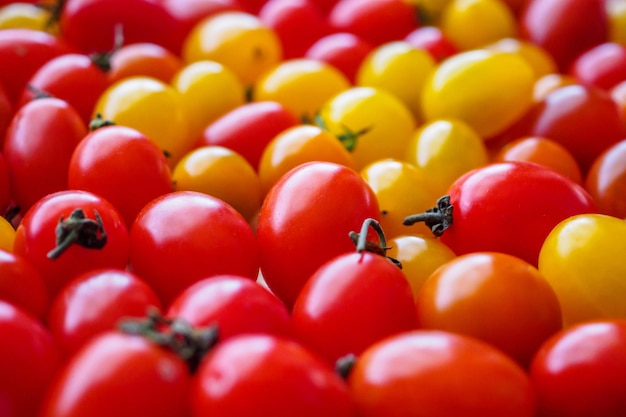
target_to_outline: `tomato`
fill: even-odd
[[[291,318],[285,305],[275,296],[265,288],[247,277],[232,275],[216,275],[199,281],[182,291],[174,300],[168,308],[166,316],[172,319],[181,319],[195,327],[218,326],[220,343],[237,335],[248,333],[260,333],[286,337],[291,336]]]
[[[517,23],[513,12],[500,0],[453,0],[444,8],[441,18],[440,27],[444,34],[462,51],[479,48],[504,38],[515,37],[517,33]]]
[[[345,383],[329,366],[303,346],[293,341],[270,335],[256,335],[252,334],[234,337],[217,345],[205,358],[198,370],[191,388],[191,416],[240,417],[254,415],[315,417],[325,415],[344,417],[354,416],[354,408],[349,391]]]
[[[606,41],[608,37],[608,20],[604,0],[528,0],[520,15],[519,22],[521,37],[547,50],[555,60],[561,72],[565,72],[576,57],[585,50]]]
[[[60,99],[47,97],[38,99],[28,103],[19,109],[12,120],[4,140],[3,153],[9,173],[11,192],[14,201],[21,207],[24,212],[39,200],[50,193],[65,190],[67,186],[67,173],[72,153],[77,145],[87,133],[87,128],[77,111],[66,102]]]
[[[0,299],[11,303],[29,313],[38,319],[43,322],[47,316],[49,304],[49,295],[43,280],[39,272],[27,261],[23,257],[2,249],[0,252]]]
[[[622,140],[609,148],[598,157],[591,166],[585,181],[585,186],[598,206],[601,213],[610,215],[626,219],[626,165],[624,162],[626,159],[626,140]]]
[[[626,346],[626,320],[597,320],[568,327],[552,337],[544,344],[533,360],[530,376],[538,395],[538,416],[543,417],[606,416],[618,416],[626,413],[626,405],[623,400],[626,393],[626,387],[623,382],[626,377],[626,361],[623,353]]]
[[[561,87],[579,84],[575,78],[571,76],[558,73],[551,73],[543,76],[536,80],[533,90],[533,102],[539,102],[546,98],[553,91]]]
[[[262,275],[270,289],[291,309],[302,287],[312,273],[324,263],[336,256],[354,250],[354,245],[349,237],[349,231],[359,230],[363,221],[367,218],[379,219],[380,213],[375,194],[359,173],[345,166],[329,162],[309,162],[292,169],[277,182],[264,199],[258,220],[257,235],[260,254],[260,263]]]
[[[122,126],[105,126],[89,133],[76,147],[71,157],[67,176],[68,186],[72,189],[84,190],[97,194],[113,204],[123,218],[129,229],[140,210],[151,200],[166,193],[173,191],[172,176],[166,158],[158,147],[146,136],[137,130]]]
[[[385,255],[386,241],[380,228],[380,245],[376,251],[370,250],[366,241],[370,219],[366,219],[357,238],[356,251],[339,255],[320,266],[309,278],[296,299],[292,313],[292,323],[296,334],[303,343],[332,363],[349,354],[358,356],[371,345],[389,336],[415,328],[415,305],[410,287],[399,266],[391,262]],[[351,332],[345,331],[349,327]]]
[[[477,338],[501,350],[523,366],[527,367],[538,348],[546,339],[562,328],[561,309],[555,291],[535,267],[514,256],[495,252],[476,252],[457,257],[442,265],[424,282],[416,300],[419,325],[423,328],[449,331]]]
[[[626,4],[620,0],[606,0],[606,10],[609,22],[609,40],[623,44],[626,39],[626,25],[624,24],[626,21]]]
[[[409,217],[404,220],[406,224],[432,217],[439,220],[427,223],[436,235],[458,255],[480,251],[502,252],[516,256],[535,266],[544,240],[555,226],[561,221],[576,214],[596,212],[596,207],[591,197],[582,186],[546,167],[528,162],[506,162],[491,164],[468,172],[455,181],[450,187],[448,197],[442,197],[432,212],[416,218]]]
[[[399,99],[393,95],[381,89],[370,87],[352,87],[332,97],[324,104],[316,121],[323,127],[340,138],[351,152],[355,160],[357,170],[361,169],[370,163],[380,159],[387,158],[404,159],[409,140],[415,129],[416,121],[407,106]]]
[[[14,251],[13,250],[15,235],[16,232],[12,223],[4,217],[0,217],[0,249],[10,252]]]
[[[114,83],[124,78],[135,76],[149,76],[157,79],[165,83],[169,83],[176,73],[184,66],[181,58],[165,48],[156,44],[150,43],[135,43],[122,46],[111,55],[110,62],[110,70],[106,73],[110,84]]]
[[[204,131],[198,145],[218,145],[234,150],[242,156],[257,170],[262,153],[269,142],[277,135],[288,128],[300,124],[298,117],[283,104],[273,101],[262,101],[244,104],[228,112],[209,125]]]
[[[166,308],[173,299],[185,288],[201,279],[217,274],[234,274],[256,279],[259,267],[257,243],[251,228],[242,215],[222,200],[202,193],[190,191],[176,191],[157,198],[148,203],[140,213],[131,227],[130,236],[130,269],[148,283],[156,292]]]
[[[471,126],[481,137],[489,138],[500,133],[519,119],[531,107],[534,76],[531,66],[522,58],[510,53],[488,51],[484,48],[458,54],[446,60],[437,67],[425,84],[422,97],[422,108],[427,121],[440,118],[457,118]]]
[[[253,101],[276,101],[282,104],[303,120],[311,121],[325,102],[349,87],[349,82],[341,72],[330,65],[320,61],[303,58],[283,61],[266,72],[258,79],[253,91]]]
[[[605,42],[590,49],[579,55],[573,62],[569,71],[578,81],[584,84],[591,85],[607,90],[609,90],[620,82],[626,80],[626,46],[613,42]]]
[[[41,417],[99,417],[110,416],[129,417],[145,414],[156,417],[167,417],[177,415],[186,415],[190,378],[186,363],[174,353],[165,349],[143,336],[107,332],[95,338],[74,355],[51,386],[42,405]]]
[[[252,166],[240,155],[234,151],[220,146],[204,146],[192,150],[181,159],[174,169],[172,176],[175,190],[182,191],[195,191],[204,193],[221,199],[237,210],[249,222],[259,210],[263,196],[261,180]]]
[[[359,356],[347,379],[360,415],[364,417],[447,417],[451,416],[494,417],[506,416],[513,417],[533,417],[535,410],[535,395],[528,376],[512,359],[490,345],[470,337],[442,331],[416,330],[389,337],[373,345]]]
[[[532,67],[536,80],[546,75],[558,73],[557,65],[551,55],[544,49],[539,46],[532,43],[532,42],[515,38],[502,38],[483,47],[487,49],[498,52],[508,52],[516,54],[521,57]]]
[[[373,47],[367,42],[356,35],[346,32],[340,32],[338,33],[332,33],[321,37],[314,42],[304,54],[306,58],[313,59],[324,62],[331,65],[341,71],[351,84],[355,83],[357,71],[362,62],[371,51]]]
[[[434,26],[423,26],[415,29],[407,35],[405,36],[404,40],[414,47],[428,51],[437,62],[440,62],[449,57],[458,53],[459,52],[458,48],[448,36],[442,32],[441,28]]]
[[[0,152],[0,212],[4,215],[10,204],[12,199],[11,195],[10,182],[9,171],[2,152]]]
[[[24,2],[17,2],[5,5],[0,7],[0,30],[9,29],[13,28],[37,30],[50,33],[54,35],[58,34],[58,25],[51,21],[51,12],[45,8],[38,5]]]
[[[626,309],[623,302],[624,290],[621,279],[626,272],[626,265],[622,258],[626,244],[626,222],[622,219],[600,214],[581,214],[565,219],[556,225],[546,238],[539,255],[539,270],[546,278],[554,289],[561,304],[564,323],[570,325],[587,320],[607,318],[626,318]]]
[[[5,342],[0,345],[0,409],[4,416],[17,417],[30,417],[36,415],[42,399],[60,367],[61,363],[60,356],[51,334],[43,325],[27,312],[7,302],[0,300],[0,334]]]
[[[117,210],[107,201],[96,195],[85,191],[69,190],[49,194],[40,200],[27,211],[17,229],[14,245],[14,253],[24,258],[36,268],[43,278],[51,297],[55,296],[70,280],[79,274],[95,268],[110,267],[124,269],[128,261],[128,230]]]

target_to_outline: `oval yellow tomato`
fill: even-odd
[[[514,38],[505,38],[485,46],[485,49],[491,50],[497,52],[507,52],[517,54],[529,64],[533,70],[535,75],[536,80],[546,75],[558,72],[558,68],[552,56],[544,49],[539,46],[528,41]]]
[[[52,19],[51,12],[45,8],[29,3],[14,2],[0,7],[0,30],[14,28],[37,30],[53,34],[58,34],[58,25]]]
[[[15,238],[15,234],[16,232],[12,224],[4,217],[0,216],[0,249],[10,252],[14,251],[13,250],[13,245]]]

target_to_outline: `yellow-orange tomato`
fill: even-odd
[[[407,106],[395,96],[381,89],[370,87],[351,87],[328,100],[321,109],[319,118],[324,127],[341,139],[353,155],[357,169],[361,169],[371,162],[385,158],[404,159],[407,147],[416,125],[415,120]]]
[[[517,24],[512,10],[500,0],[453,0],[445,7],[441,20],[441,28],[445,35],[461,50],[468,50],[482,47],[488,44],[504,38],[515,37],[517,33]]]
[[[10,252],[14,251],[13,250],[13,243],[15,239],[15,230],[12,224],[4,217],[0,216],[0,249]]]
[[[403,272],[409,282],[414,297],[416,299],[423,284],[430,275],[439,267],[452,259],[456,256],[452,250],[438,239],[431,235],[417,235],[407,234],[405,235],[400,235],[390,239],[387,243],[388,248],[386,255],[397,260],[401,263]]]
[[[159,45],[152,43],[135,43],[124,45],[111,56],[110,69],[107,73],[108,80],[112,83],[133,76],[150,76],[166,83],[170,83],[175,74],[183,67],[183,63],[182,59],[167,49]]]
[[[264,193],[268,191],[282,176],[290,170],[306,162],[321,161],[332,162],[349,167],[354,169],[354,161],[351,154],[347,151],[335,136],[319,127],[311,125],[298,125],[285,130],[272,139],[262,154],[258,171]]]
[[[494,157],[494,162],[517,161],[524,161],[537,163],[548,167],[556,171],[580,184],[582,180],[581,170],[574,156],[564,147],[560,143],[546,138],[536,137],[523,137],[508,143],[502,147]]]
[[[535,79],[538,79],[548,74],[555,73],[559,70],[554,60],[546,50],[528,41],[514,38],[505,38],[485,46],[486,49],[498,52],[506,52],[518,54],[521,57],[531,66],[535,74]]]
[[[606,0],[606,7],[609,24],[609,40],[617,43],[626,44],[626,3],[622,0]]]
[[[198,191],[219,198],[232,206],[250,222],[260,207],[262,198],[260,180],[255,170],[241,155],[227,148],[219,146],[203,146],[195,149],[186,154],[175,167],[172,174],[175,190],[180,191]]]
[[[356,85],[374,87],[384,89],[399,98],[413,113],[417,120],[421,119],[421,95],[423,86],[427,76],[436,68],[436,61],[427,50],[415,48],[405,41],[397,41],[384,44],[373,50],[365,59],[359,68],[356,81]]]
[[[622,140],[604,151],[593,163],[586,177],[585,186],[592,196],[597,205],[600,212],[606,214],[621,218],[626,219],[626,140]]]
[[[406,160],[415,165],[428,180],[434,192],[439,196],[447,194],[449,187],[458,177],[471,170],[487,164],[489,160],[487,148],[482,138],[468,125],[460,120],[452,119],[438,119],[423,125],[416,131],[411,140],[407,149]]]
[[[311,59],[292,59],[280,63],[260,77],[253,90],[253,101],[277,101],[304,120],[312,120],[325,102],[335,95],[348,88],[350,83],[343,73],[332,66],[323,62]]]
[[[579,82],[572,76],[557,73],[549,73],[537,79],[533,87],[533,101],[538,102],[542,101],[546,96],[556,89],[569,85],[577,84]]]
[[[124,79],[110,86],[99,99],[95,107],[94,115],[100,114],[104,120],[110,120],[119,125],[131,127],[137,129],[158,145],[167,154],[170,167],[174,166],[194,145],[195,138],[189,134],[188,121],[184,108],[181,94],[170,85],[150,77],[137,76]]]
[[[51,20],[51,12],[45,8],[29,3],[14,2],[0,7],[0,30],[14,28],[37,30],[53,34],[58,33],[58,25]]]
[[[235,73],[246,87],[253,85],[262,74],[280,62],[282,58],[282,49],[280,41],[276,33],[271,29],[263,24],[257,16],[243,12],[227,11],[210,16],[197,23],[184,40],[182,56],[186,62],[193,62],[201,60],[211,60],[223,64]]]
[[[185,65],[175,76],[170,83],[181,93],[184,109],[188,119],[190,134],[197,139],[208,125],[227,112],[245,103],[245,88],[234,73],[222,64],[212,61],[204,60]]]
[[[495,136],[508,128],[526,112],[532,104],[533,87],[535,79],[533,70],[527,62],[516,54],[490,51],[482,49],[461,53],[444,60],[431,75],[425,85],[422,97],[422,105],[426,121],[441,118],[457,118],[469,124],[479,135],[485,139]]]
[[[432,207],[433,203],[439,196],[432,191],[426,177],[412,165],[406,162],[394,159],[383,159],[373,162],[364,167],[360,172],[362,176],[370,186],[376,195],[381,213],[380,223],[387,237],[390,238],[407,233],[408,229],[402,222],[404,218],[412,214],[422,212]],[[428,233],[431,231],[423,223],[411,231],[417,233]]]

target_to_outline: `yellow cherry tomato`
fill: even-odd
[[[175,190],[180,191],[195,191],[204,193],[221,199],[232,206],[250,222],[259,209],[262,201],[260,178],[252,166],[240,155],[234,151],[220,146],[204,146],[192,150],[181,159],[174,169],[172,174]]]
[[[331,65],[312,59],[293,59],[282,62],[264,74],[253,87],[253,101],[277,101],[304,120],[312,120],[319,111],[322,105],[333,96],[350,87],[350,82],[345,75]]]
[[[259,166],[259,173],[264,193],[268,191],[286,172],[306,162],[319,161],[332,162],[354,168],[354,161],[351,155],[334,135],[317,126],[309,125],[298,125],[285,130],[272,139],[262,154]]]
[[[438,119],[421,126],[414,134],[409,144],[406,159],[420,170],[422,175],[426,176],[433,190],[439,197],[448,193],[449,187],[458,177],[475,168],[485,165],[489,162],[489,156],[487,148],[482,138],[468,125],[460,120],[450,119]]]
[[[355,160],[356,168],[360,170],[368,164],[379,159],[390,158],[403,160],[411,137],[415,129],[416,123],[409,109],[400,99],[381,89],[370,87],[352,87],[333,97],[325,103],[320,112],[319,122],[327,129],[341,139],[346,147],[350,150]]]
[[[497,52],[508,52],[517,54],[524,59],[530,65],[533,70],[535,75],[536,80],[548,74],[555,73],[559,70],[554,60],[546,50],[528,41],[512,38],[505,38],[490,44],[484,48]]]
[[[626,1],[622,0],[606,0],[606,7],[609,23],[609,40],[617,43],[626,44]]]
[[[12,224],[4,217],[0,216],[0,249],[10,252],[14,251],[13,250],[13,245],[15,238],[15,230]]]
[[[423,212],[432,207],[434,202],[439,196],[432,191],[429,183],[424,175],[412,165],[407,162],[394,159],[382,159],[369,164],[360,171],[361,175],[371,187],[377,198],[381,212],[381,219],[380,223],[386,236],[390,238],[408,233],[408,227],[403,224],[403,219],[411,214]],[[424,224],[420,224],[416,229],[412,229],[411,232],[428,234],[430,230]]]
[[[212,15],[197,23],[184,40],[182,56],[186,62],[193,62],[201,60],[213,60],[221,63],[233,71],[246,87],[253,85],[260,76],[282,60],[282,46],[276,33],[271,29],[263,24],[257,16],[242,12],[228,11]]]
[[[468,50],[482,47],[487,44],[494,42],[503,38],[515,37],[517,33],[517,25],[515,17],[511,9],[500,0],[452,0],[444,9],[441,19],[441,28],[445,35],[461,50]]]
[[[521,117],[532,105],[533,84],[535,80],[534,71],[527,62],[516,54],[491,51],[480,49],[457,54],[443,61],[431,75],[425,84],[422,99],[423,112],[426,120],[445,118],[457,118],[469,124],[483,138],[489,138],[502,132]]]
[[[356,85],[375,87],[383,89],[398,97],[413,113],[417,120],[421,119],[421,95],[423,86],[427,77],[436,67],[436,62],[430,53],[425,50],[415,48],[405,41],[396,41],[384,44],[372,51],[365,59],[359,68],[356,81]]]
[[[192,148],[196,138],[189,134],[189,124],[183,104],[181,93],[168,84],[150,77],[138,76],[124,79],[110,86],[102,95],[97,102],[94,113],[101,115],[103,119],[112,121],[117,124],[134,128],[143,133],[160,147],[168,157],[169,165],[173,168],[180,158]]]
[[[402,235],[394,237],[388,241],[389,250],[387,250],[386,255],[399,261],[402,265],[402,270],[410,285],[414,298],[416,299],[424,282],[437,268],[456,257],[455,253],[446,245],[431,235]]]
[[[0,7],[0,30],[14,28],[37,30],[53,34],[58,34],[58,25],[52,19],[50,11],[31,3],[24,3],[16,2]]]
[[[197,139],[209,124],[225,113],[245,103],[245,88],[233,72],[221,64],[213,61],[204,60],[188,64],[176,74],[171,82],[174,88],[181,93],[184,109],[189,121],[190,134]]]
[[[547,237],[540,251],[538,268],[554,289],[562,308],[564,325],[570,325],[586,320],[610,318],[626,318],[626,285],[624,281],[626,274],[626,263],[623,258],[626,253],[626,221],[615,217],[599,214],[582,214],[565,219],[555,227]]]

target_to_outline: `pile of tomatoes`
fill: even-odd
[[[427,417],[613,417],[626,416],[626,3],[621,0],[51,0],[16,2],[0,1],[0,417],[237,417],[242,416]]]

